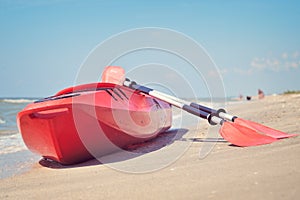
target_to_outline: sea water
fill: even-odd
[[[0,178],[4,178],[21,173],[31,168],[32,165],[38,161],[39,157],[28,150],[23,142],[22,137],[18,130],[16,119],[17,113],[23,109],[27,104],[32,102],[36,99],[28,98],[0,98]]]

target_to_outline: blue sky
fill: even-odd
[[[225,90],[228,96],[236,96],[241,93],[245,95],[256,95],[258,87],[262,89],[268,94],[279,93],[288,90],[300,90],[300,84],[300,25],[300,4],[296,1],[239,1],[235,0],[221,1],[151,1],[147,2],[137,1],[86,1],[72,0],[40,1],[30,0],[26,1],[18,0],[13,1],[1,0],[0,5],[0,97],[38,97],[49,96],[66,87],[73,85],[78,69],[91,50],[100,43],[111,36],[130,29],[146,27],[161,27],[178,31],[192,38],[204,47],[219,68],[223,78]]]

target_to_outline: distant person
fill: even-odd
[[[258,89],[258,97],[259,99],[263,99],[265,95],[264,96],[264,92],[260,89]]]
[[[246,98],[249,102],[251,100],[251,96],[246,96]]]
[[[243,95],[241,93],[239,96],[239,100],[242,100],[243,99]]]

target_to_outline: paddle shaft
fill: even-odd
[[[129,82],[135,84],[137,88],[142,87],[143,89],[144,90],[148,92],[155,93],[160,96],[162,97],[163,96],[173,101],[179,102],[181,104],[188,105],[192,107],[210,114],[214,113],[215,114],[219,117],[223,119],[228,120],[233,122],[236,117],[237,116],[233,116],[227,113],[226,112],[224,109],[220,109],[216,110],[193,102],[189,102],[167,94],[161,92],[144,86],[139,85],[134,82]]]
[[[190,105],[189,106],[189,102],[183,100],[152,89],[144,86],[139,85],[135,82],[126,80],[123,85],[126,86],[132,89],[140,91],[146,94],[166,102],[169,103],[174,106],[184,110],[192,114],[200,117],[207,120],[212,125],[221,124],[223,123],[223,119],[219,118],[216,114],[215,112],[210,112],[213,110],[211,109],[206,109],[202,110],[197,108]]]
[[[236,117],[226,113],[226,112],[224,109],[220,109],[216,110],[193,102],[189,102],[178,98],[167,94],[162,93],[158,91],[155,91],[158,93],[174,100],[185,104],[188,105],[189,105],[194,108],[198,109],[211,114],[212,113],[214,113],[221,118],[228,120],[233,122]]]

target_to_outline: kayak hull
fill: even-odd
[[[77,86],[63,90],[52,97],[44,99],[28,105],[18,114],[17,118],[18,126],[23,138],[24,142],[29,149],[45,158],[53,160],[63,164],[73,164],[96,158],[121,150],[128,145],[145,141],[155,137],[160,133],[169,129],[172,122],[172,115],[171,106],[166,103],[124,87],[113,84],[105,83],[97,83]]]

